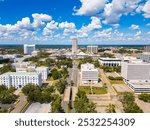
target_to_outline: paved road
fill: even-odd
[[[23,94],[21,94],[19,98],[20,99],[19,103],[16,104],[15,107],[11,112],[12,113],[20,113],[21,109],[24,107],[27,102],[27,99],[25,95]]]
[[[103,70],[100,70],[101,78],[102,82],[105,83],[106,83],[108,89],[108,93],[110,93],[110,97],[112,95],[117,95],[116,91],[114,89],[108,79]]]
[[[68,76],[67,81],[68,85],[64,93],[63,102],[62,101],[62,106],[65,112],[69,111],[68,110],[68,104],[70,100],[75,100],[75,97],[77,93],[77,88],[78,90],[77,86],[78,88],[78,65],[74,60],[73,62],[73,68],[71,69],[72,68],[68,68],[69,74],[69,78]],[[73,86],[70,85],[71,81],[73,81]],[[74,113],[74,110],[73,111]]]
[[[77,78],[78,80],[77,76],[78,78],[78,62],[77,64],[74,60],[73,65],[72,74],[72,78],[71,78],[74,84],[73,83],[73,87],[78,87],[78,83]]]

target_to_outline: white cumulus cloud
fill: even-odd
[[[132,24],[129,28],[129,29],[134,30],[139,30],[140,29],[139,25]]]
[[[112,2],[111,3],[107,3],[105,6],[104,10],[103,15],[105,19],[103,22],[103,23],[108,24],[117,24],[119,21],[121,16],[125,15],[129,15],[128,14],[133,12],[138,7],[138,3],[142,0],[112,0]]]
[[[76,11],[75,15],[92,15],[100,12],[104,7],[107,1],[108,0],[80,0],[81,4],[82,4],[80,8],[78,9],[75,8],[74,10]]]
[[[143,7],[142,11],[145,13],[143,14],[145,18],[150,18],[150,0],[148,0]]]

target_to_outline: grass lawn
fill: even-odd
[[[83,91],[87,94],[91,94],[91,90],[89,86],[83,86],[85,87],[81,86],[79,88],[80,91]]]
[[[109,80],[111,84],[125,84],[124,81],[120,80]]]
[[[93,93],[94,94],[106,94],[107,93],[107,89],[103,87],[104,88],[96,87],[92,87]],[[88,86],[83,86],[85,87],[81,86],[83,87],[79,87],[80,91],[83,91],[87,94],[92,94],[91,91],[90,87]]]
[[[107,89],[103,87],[102,88],[98,87],[92,87],[93,91],[93,94],[106,94],[107,93]]]

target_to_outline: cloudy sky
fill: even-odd
[[[79,39],[79,44],[131,44],[150,44],[150,0],[0,0],[0,44],[17,43],[17,44],[21,43],[50,44],[69,44],[71,39],[75,37]]]

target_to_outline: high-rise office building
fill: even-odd
[[[144,48],[144,52],[150,52],[150,46],[145,46]]]
[[[34,50],[35,52],[35,45],[33,45],[25,44],[24,47],[24,54],[31,55]]]
[[[77,48],[78,41],[75,37],[73,40],[72,38],[72,54],[75,58],[77,54],[78,46]]]
[[[95,54],[98,53],[98,46],[87,46],[87,53],[91,54]]]

